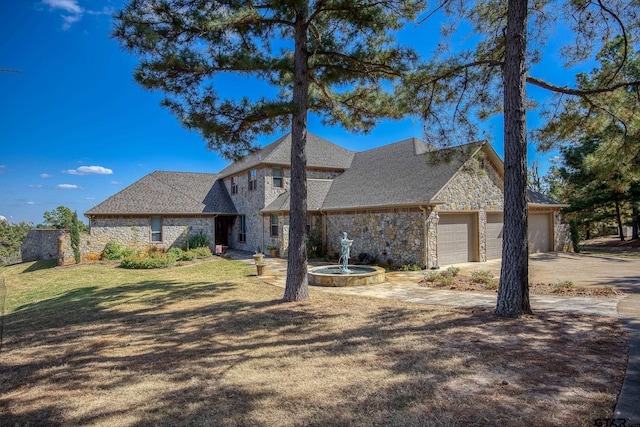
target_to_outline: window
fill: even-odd
[[[280,167],[274,167],[272,171],[273,177],[273,186],[276,187],[283,187],[283,169]]]
[[[311,230],[311,219],[309,215],[307,215],[306,220],[306,230],[307,234],[310,234]]]
[[[162,242],[162,221],[160,216],[152,216],[151,219],[151,241],[154,242]]]
[[[243,215],[239,217],[239,230],[238,241],[241,242],[246,242],[246,217]]]
[[[276,214],[271,214],[271,236],[276,237],[278,236],[278,215]]]
[[[237,194],[238,192],[238,182],[237,177],[233,176],[235,177],[231,177],[231,193],[233,194]]]
[[[248,176],[249,183],[248,186],[249,190],[253,190],[257,188],[257,171],[258,170],[254,169],[249,171]]]

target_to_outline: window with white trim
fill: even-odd
[[[270,225],[271,232],[271,236],[273,237],[277,237],[278,235],[278,215],[276,214],[271,214],[271,227]]]
[[[162,242],[162,218],[159,216],[152,216],[151,219],[151,241],[154,242]]]
[[[275,167],[272,169],[273,181],[273,186],[282,188],[283,186],[283,169],[280,167]]]

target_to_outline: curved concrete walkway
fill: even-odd
[[[640,260],[627,260],[613,259],[619,263],[627,264],[618,283],[610,267],[607,271],[607,280],[602,284],[611,285],[619,284],[629,295],[623,298],[567,297],[544,296],[530,295],[531,303],[534,310],[545,310],[613,317],[619,317],[628,333],[629,353],[627,369],[624,381],[614,413],[614,418],[626,420],[628,425],[640,425]],[[383,284],[341,288],[317,287],[312,288],[320,291],[401,300],[414,303],[471,307],[496,307],[496,293],[456,291],[434,289],[417,286],[424,276],[424,270],[415,272],[387,272],[387,282]],[[532,255],[533,261],[543,262],[545,267],[554,264],[550,272],[544,274],[544,268],[537,276],[549,276],[548,282],[556,282],[564,279],[558,274],[558,268],[575,276],[578,270],[592,281],[583,285],[597,285],[588,269],[570,268],[558,262],[575,262],[581,260],[573,254],[541,254],[537,257]],[[264,282],[284,288],[286,275],[286,259],[265,257],[266,269],[265,275],[261,277]],[[499,260],[486,263],[475,263],[466,265],[470,270],[485,269],[495,269],[497,263],[499,273]],[[253,263],[250,253],[230,251],[229,255],[235,259]],[[590,265],[599,264],[608,260],[586,258]]]

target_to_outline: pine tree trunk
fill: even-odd
[[[307,192],[306,169],[307,160],[306,155],[307,123],[308,88],[307,20],[308,16],[308,1],[298,1],[296,5],[296,16],[294,58],[293,113],[292,122],[290,206],[289,245],[286,283],[283,301],[300,301],[308,298],[308,288],[306,238]]]
[[[527,0],[509,0],[507,20],[505,62],[503,71],[504,85],[504,139],[505,161],[504,196],[504,226],[501,273],[497,300],[496,315],[506,317],[519,317],[523,314],[531,314],[529,298],[528,277],[527,203],[526,196],[527,174],[527,149],[525,100],[526,68],[526,42]]]
[[[615,205],[616,217],[620,241],[625,241],[623,226],[621,216],[620,204],[619,200],[615,199]]]
[[[633,203],[632,208],[632,216],[633,220],[632,233],[632,240],[636,240],[640,238],[639,232],[640,224],[640,209],[638,209],[638,205]]]

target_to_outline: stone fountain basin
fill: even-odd
[[[382,283],[386,280],[384,268],[373,266],[355,266],[349,265],[348,268],[352,273],[340,273],[341,265],[332,265],[326,266],[316,267],[308,271],[308,278],[309,284],[319,286],[340,287],[370,285]]]

